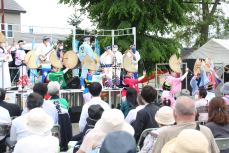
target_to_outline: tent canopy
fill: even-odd
[[[229,64],[229,39],[225,40],[221,39],[212,39],[195,51],[190,55],[186,58],[189,59],[206,58],[212,59],[211,60],[215,63],[220,63]]]

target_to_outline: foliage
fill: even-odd
[[[226,6],[229,1],[222,2],[219,0],[201,0],[197,1],[194,1],[194,5],[192,4],[195,8],[194,11],[188,14],[187,15],[189,19],[186,23],[186,26],[184,26],[176,30],[175,34],[176,38],[183,43],[187,47],[199,47],[206,43],[211,37],[221,38],[225,38],[224,37],[229,29],[228,30],[229,22],[229,18],[227,18],[222,10],[222,6]]]

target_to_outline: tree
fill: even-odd
[[[220,5],[224,6],[228,5],[228,4],[219,0],[200,0],[196,1],[194,0],[191,5],[194,5],[195,7],[194,11],[189,13],[188,15],[189,19],[187,23],[187,25],[182,28],[177,30],[175,33],[176,37],[181,41],[188,47],[197,47],[201,46],[207,42],[211,37],[219,37],[225,34],[223,33],[228,31],[229,18],[226,18],[224,13],[220,7],[219,8]]]
[[[80,5],[84,11],[87,11],[91,20],[97,24],[97,28],[102,29],[119,29],[133,27],[137,27],[137,48],[139,49],[144,62],[148,63],[150,64],[145,64],[148,69],[152,69],[152,63],[161,62],[166,62],[172,54],[177,53],[178,49],[180,45],[176,39],[166,38],[166,34],[170,32],[179,26],[183,26],[187,22],[187,18],[186,14],[194,9],[192,5],[187,5],[180,0],[116,0],[60,0],[60,3],[68,4],[73,5]],[[125,38],[121,37],[116,40],[116,44],[117,44],[123,48],[128,48],[133,42],[129,36]],[[106,43],[107,39],[102,41],[102,42]]]

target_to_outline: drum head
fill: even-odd
[[[38,57],[36,55],[35,51],[33,50],[31,51],[30,51],[26,54],[25,59],[25,64],[31,69],[35,69],[39,68],[40,65],[39,65],[37,61],[38,61]]]
[[[72,69],[76,67],[78,63],[78,57],[74,51],[67,51],[64,55],[63,60],[64,66],[67,68]]]
[[[57,56],[56,51],[52,51],[50,55],[50,59],[49,57],[51,63],[53,67],[60,68],[62,68],[63,67],[61,62]]]
[[[125,55],[124,53],[123,60],[123,67],[126,71],[131,72],[137,72],[137,69],[133,62],[133,60],[127,55],[129,53],[126,53]]]
[[[169,61],[169,65],[172,70],[176,73],[181,73],[181,65],[182,61],[181,63],[181,58],[179,58],[175,55],[177,54],[173,54],[170,58]]]
[[[83,63],[82,61],[82,65],[86,66],[88,69],[92,70],[96,70],[97,65],[96,61],[92,59],[89,55],[86,55],[84,58]]]

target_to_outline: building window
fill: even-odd
[[[8,26],[7,29],[7,36],[8,38],[12,38],[13,36],[13,25],[6,25]]]

